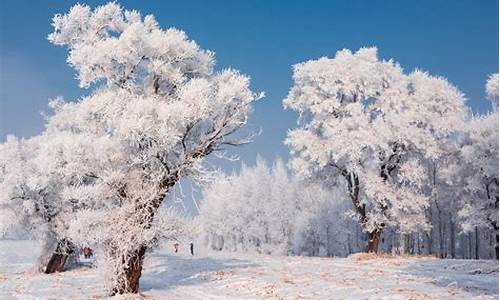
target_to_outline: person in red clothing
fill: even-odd
[[[89,247],[83,247],[82,249],[81,247],[81,252],[83,253],[85,258],[89,258],[93,256],[93,250]]]

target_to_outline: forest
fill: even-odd
[[[472,113],[461,90],[445,78],[419,69],[407,72],[395,59],[380,59],[376,46],[353,49],[332,49],[333,56],[309,60],[293,65],[293,84],[282,102],[283,108],[296,114],[297,126],[289,128],[284,143],[289,149],[289,159],[268,161],[255,154],[255,165],[242,163],[240,169],[228,173],[212,165],[213,160],[235,159],[226,150],[237,151],[259,138],[259,132],[246,127],[256,101],[267,101],[264,92],[252,90],[250,77],[235,69],[216,69],[214,52],[203,49],[184,32],[175,28],[162,29],[153,15],[143,15],[113,2],[95,8],[77,3],[67,13],[54,15],[48,41],[67,50],[67,64],[74,70],[82,95],[77,99],[54,98],[50,102],[43,132],[28,139],[9,135],[0,146],[0,236],[28,238],[42,244],[42,250],[36,263],[38,270],[47,274],[64,272],[85,246],[98,252],[96,266],[103,274],[108,295],[140,292],[139,282],[148,256],[164,242],[191,241],[214,252],[259,254],[277,256],[347,257],[360,252],[388,255],[430,256],[443,259],[499,259],[499,152],[498,112],[499,102],[499,74],[484,74],[485,95],[492,108],[484,114]],[[191,217],[169,206],[172,192],[185,179],[201,189],[199,213]]]

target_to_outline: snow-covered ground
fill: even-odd
[[[217,253],[202,254],[192,257],[184,253],[174,255],[171,248],[164,248],[149,255],[141,282],[141,299],[148,299],[474,299],[498,299],[498,261],[443,260],[427,258],[382,258],[374,259],[287,257]],[[39,248],[33,242],[25,241],[0,240],[0,299],[102,299],[106,296],[99,273],[94,269],[87,267],[76,268],[60,274],[45,275],[34,272],[32,268]]]

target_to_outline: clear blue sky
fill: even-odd
[[[328,56],[343,48],[356,49],[363,46],[378,46],[381,57],[396,59],[408,72],[417,67],[447,78],[461,89],[470,100],[469,105],[477,112],[486,112],[490,107],[484,99],[484,83],[487,75],[498,71],[498,0],[470,1],[295,1],[212,1],[119,1],[125,8],[139,10],[144,14],[154,14],[163,28],[175,26],[182,29],[203,48],[215,51],[218,68],[233,67],[251,76],[254,90],[266,92],[267,97],[257,104],[250,122],[254,128],[262,127],[262,134],[253,143],[237,150],[243,160],[253,164],[257,152],[270,161],[278,155],[287,159],[287,148],[282,144],[288,129],[297,125],[295,113],[282,110],[282,101],[291,85],[292,65],[305,60]],[[43,121],[40,112],[46,109],[47,99],[60,95],[74,100],[87,91],[79,89],[72,69],[66,65],[66,50],[49,44],[45,37],[51,30],[51,19],[54,14],[66,12],[76,1],[16,1],[1,1],[0,8],[1,29],[0,50],[1,69],[0,90],[0,142],[9,134],[28,137],[43,131]],[[80,1],[95,6],[105,1]]]

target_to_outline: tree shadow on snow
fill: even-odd
[[[233,269],[245,268],[259,266],[256,264],[247,260],[232,258],[193,257],[168,255],[163,255],[153,254],[145,263],[143,276],[140,283],[142,291],[171,289],[177,286],[202,284],[212,279],[213,273],[223,271],[228,272]]]

